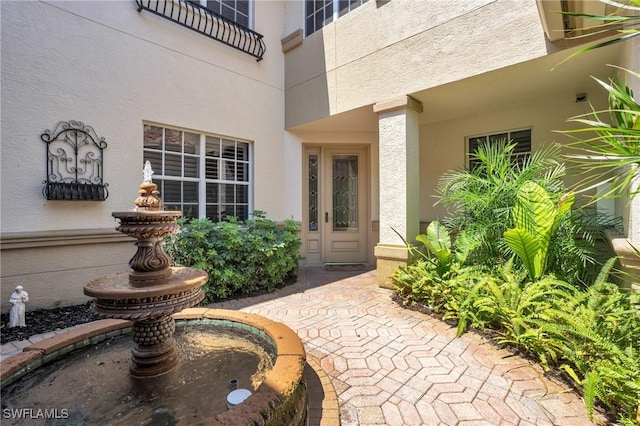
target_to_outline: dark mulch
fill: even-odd
[[[100,319],[91,309],[91,301],[87,303],[73,306],[50,309],[28,310],[28,305],[25,317],[26,327],[20,327],[8,328],[9,314],[0,314],[0,320],[1,324],[0,343],[3,344],[13,341],[26,339],[32,336],[66,328]]]

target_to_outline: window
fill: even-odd
[[[224,17],[245,27],[250,28],[250,9],[249,0],[191,0],[195,3],[197,3]]]
[[[468,144],[467,157],[468,165],[469,169],[473,169],[479,161],[473,158],[472,154],[476,152],[480,143],[484,142],[495,143],[501,141],[511,141],[516,144],[512,154],[515,161],[520,162],[526,158],[531,153],[531,129],[524,129],[520,130],[508,131],[493,134],[476,136],[467,138],[467,146]]]
[[[368,0],[307,0],[305,3],[305,35],[309,35],[313,33],[334,20],[334,17],[342,16],[358,7]]]
[[[251,150],[248,142],[224,137],[147,124],[144,128],[144,161],[150,160],[154,173],[153,180],[157,185],[166,210],[181,210],[184,217],[193,218],[206,217],[216,222],[231,216],[247,220],[250,209],[251,179]]]

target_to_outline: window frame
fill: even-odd
[[[254,186],[253,157],[253,142],[249,140],[152,122],[144,121],[143,126],[143,162],[150,159],[154,173],[153,177],[159,188],[160,196],[166,208],[172,205],[179,206],[185,217],[209,218],[215,222],[223,220],[229,216],[235,216],[241,219],[248,219],[253,211],[253,190]],[[165,201],[164,184],[166,182],[181,182],[180,201]],[[148,126],[161,129],[161,143],[159,148],[149,148],[145,139]],[[166,149],[166,138],[167,130],[181,132],[181,146],[180,151]],[[173,156],[180,155],[181,175],[167,174],[166,165],[166,154]],[[185,193],[182,182],[197,182],[197,191],[198,197],[196,202],[185,201]],[[185,152],[185,134],[193,134],[198,136],[196,153]],[[195,177],[186,175],[185,158],[197,158]],[[218,156],[208,155],[207,150],[207,138],[218,139]],[[207,160],[215,160],[218,172],[217,177],[207,177]],[[207,200],[207,185],[218,185],[216,201]],[[234,158],[225,157],[223,153],[224,142],[234,144]],[[225,165],[233,165],[234,178],[230,179],[223,177],[220,172]],[[227,189],[226,185],[232,185],[234,197],[233,202],[222,202]],[[246,187],[246,201],[238,202],[238,187]],[[218,205],[217,217],[207,216],[207,207]],[[197,216],[186,214],[183,206],[196,206]],[[238,165],[244,165],[242,169],[245,180],[238,180]],[[238,159],[238,149],[246,150],[246,158]],[[160,165],[157,159],[148,158],[147,152],[160,157]],[[227,209],[230,205],[233,209],[233,215],[228,214]],[[242,214],[238,214],[238,208],[244,210]]]
[[[465,167],[471,171],[473,164],[471,160],[471,140],[485,138],[486,141],[493,137],[497,140],[501,140],[506,138],[507,142],[514,139],[510,136],[514,133],[523,132],[529,132],[528,142],[529,148],[528,150],[519,150],[518,147],[519,143],[518,140],[514,140],[517,145],[512,156],[512,158],[524,157],[530,155],[532,151],[533,137],[533,129],[530,125],[529,127],[522,127],[480,134],[473,135],[465,137]],[[502,135],[507,135],[503,137]]]
[[[219,15],[229,19],[239,25],[254,30],[254,0],[230,0],[235,2],[236,6],[230,7],[226,4],[224,0],[190,0],[194,3],[198,4],[210,10]],[[238,13],[244,16],[243,12],[238,10],[237,5],[237,1],[246,1],[248,4],[247,19],[247,23],[245,24],[237,20]],[[234,10],[234,17],[230,18],[223,14],[223,7],[228,7]],[[217,2],[220,6],[219,8],[210,8],[208,4],[209,1]]]
[[[305,0],[303,10],[303,23],[305,38],[317,32],[329,24],[338,20],[339,18],[356,9],[369,1],[370,0],[309,0]],[[318,27],[315,17],[319,10],[326,10],[328,3],[332,3],[331,6],[330,14],[325,14],[325,16]],[[310,30],[307,24],[308,19],[313,16],[314,25],[313,30]],[[314,10],[310,15],[307,7],[311,2],[314,4]],[[321,1],[322,6],[318,9],[315,8],[319,3]],[[341,7],[346,2],[346,6],[341,8]]]

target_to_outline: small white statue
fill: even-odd
[[[25,327],[26,325],[25,318],[26,304],[29,300],[28,292],[24,291],[22,286],[18,285],[15,289],[11,296],[9,301],[12,306],[10,312],[9,328],[18,327]]]
[[[149,160],[147,160],[144,165],[143,172],[143,183],[152,183],[152,176],[154,172],[151,167],[151,164]]]

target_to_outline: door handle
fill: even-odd
[[[329,216],[328,212],[325,212],[325,223],[328,223],[329,221]]]

